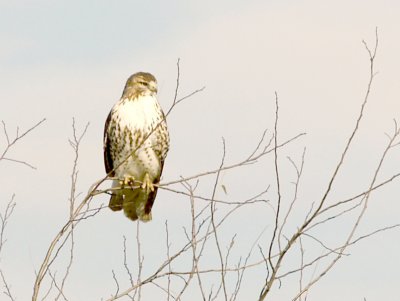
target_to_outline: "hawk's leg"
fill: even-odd
[[[151,190],[152,193],[154,190],[154,186],[151,180],[150,179],[149,175],[150,174],[146,173],[143,180],[142,186],[141,187],[147,192],[145,193],[149,194]]]

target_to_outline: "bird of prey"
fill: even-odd
[[[153,185],[158,183],[163,169],[164,163],[169,147],[169,135],[164,114],[157,100],[157,81],[151,73],[138,72],[128,78],[120,100],[114,105],[109,114],[105,124],[104,135],[104,155],[105,169],[109,177],[113,178],[112,193],[109,203],[110,209],[114,211],[124,210],[125,215],[132,220],[150,221],[152,218],[151,211],[157,192],[157,187]]]

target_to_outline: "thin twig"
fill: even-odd
[[[15,138],[11,140],[8,134],[5,122],[3,121],[2,120],[3,130],[4,134],[6,138],[7,144],[3,152],[0,156],[0,161],[5,160],[25,165],[33,169],[37,169],[34,166],[24,161],[6,157],[7,154],[10,150],[16,143],[22,139],[32,131],[38,127],[44,122],[47,120],[44,118],[38,122],[25,131],[21,134],[19,132],[19,128],[17,127]]]
[[[219,256],[221,268],[221,282],[224,294],[225,300],[226,301],[228,300],[226,284],[225,285],[225,281],[224,262],[220,245],[217,233],[217,230],[215,220],[215,212],[216,210],[215,203],[211,202],[210,208],[211,222],[215,240]],[[225,140],[223,139],[222,138],[223,146],[223,153],[221,161],[219,168],[221,171],[224,164],[226,152]],[[215,197],[215,195],[219,179],[220,174],[220,170],[219,172],[217,172],[213,190],[211,199],[213,200]],[[217,297],[218,294],[218,290],[217,293],[215,297]]]

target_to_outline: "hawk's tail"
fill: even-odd
[[[139,196],[139,190],[141,189],[130,189],[128,190],[124,190],[124,198],[122,206],[123,206],[124,212],[126,216],[130,219],[134,221],[138,219],[137,206],[137,200]]]
[[[132,190],[124,190],[124,197],[122,206],[125,214],[129,219],[134,220],[138,219],[145,222],[150,221],[152,217],[150,210],[147,210],[146,211],[149,199],[149,194],[146,193],[146,191],[140,188]]]
[[[140,188],[134,189],[124,189],[120,190],[111,196],[109,204],[110,209],[114,211],[118,211],[123,209],[126,216],[130,219],[134,221],[138,219],[145,222],[150,221],[152,217],[151,211],[157,191],[157,187],[155,187],[155,190],[147,194],[146,191]]]
[[[119,194],[113,194],[110,199],[109,204],[109,208],[113,211],[118,211],[122,210],[123,199],[123,195]]]

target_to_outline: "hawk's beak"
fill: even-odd
[[[155,93],[156,93],[158,92],[157,85],[155,82],[151,82],[150,81],[149,86],[150,91],[151,91]]]

